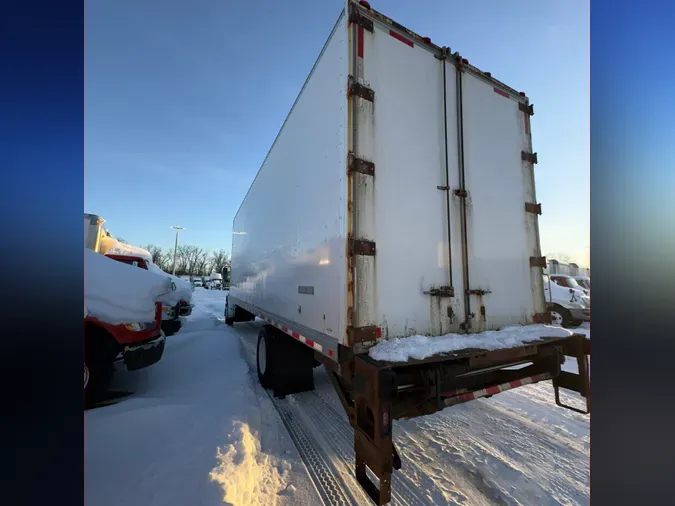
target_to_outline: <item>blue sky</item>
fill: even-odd
[[[85,29],[85,211],[103,215],[112,233],[134,244],[173,245],[174,233],[169,227],[175,224],[185,227],[180,241],[212,249],[230,249],[232,219],[321,49],[343,5],[343,0],[246,1],[214,0],[117,0],[116,2],[87,2]],[[530,0],[472,2],[373,0],[373,7],[440,45],[448,46],[514,88],[525,91],[536,108],[532,123],[534,149],[539,155],[536,173],[538,199],[543,208],[540,224],[543,254],[563,253],[584,264],[588,263],[589,227],[589,9],[587,1],[545,2]]]

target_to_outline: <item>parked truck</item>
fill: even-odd
[[[162,315],[162,304],[158,301],[173,290],[168,279],[122,265],[112,259],[97,254],[85,247],[84,326],[84,384],[85,406],[92,407],[104,398],[114,372],[116,357],[121,357],[126,368],[131,371],[151,366],[160,360],[163,354],[166,338],[161,329]]]
[[[150,252],[142,248],[121,242],[114,238],[104,226],[105,220],[96,214],[84,213],[85,248],[103,255],[113,260],[135,266],[170,278],[174,288],[173,293],[167,294],[162,301],[162,330],[166,336],[171,336],[179,331],[182,325],[181,317],[186,317],[190,315],[192,310],[190,284],[184,282],[179,278],[162,271],[154,262]]]
[[[530,117],[535,113],[528,97],[473,66],[462,55],[422,37],[371,8],[367,2],[348,1],[234,219],[230,290],[224,314],[228,325],[260,318],[268,323],[259,332],[256,357],[259,381],[277,397],[313,388],[313,365],[323,364],[354,429],[355,471],[358,482],[377,505],[389,502],[391,473],[402,465],[392,440],[392,420],[428,415],[451,406],[535,382],[552,379],[556,404],[589,413],[589,339],[551,325],[544,294],[545,259],[541,254],[538,226],[541,205],[536,199]],[[454,336],[475,339],[476,345],[406,360],[374,359],[376,347],[420,336]],[[482,347],[486,331],[522,326],[542,333],[514,347]],[[583,407],[565,405],[558,392],[562,387],[586,398]],[[566,356],[577,360],[577,374],[560,370]],[[368,467],[378,480],[373,483],[365,471]]]

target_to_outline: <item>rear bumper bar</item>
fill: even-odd
[[[537,383],[541,381],[549,380],[553,378],[552,373],[545,373],[528,377],[492,386],[472,392],[465,391],[458,391],[446,393],[441,395],[445,407],[449,407],[458,404],[478,399],[478,398],[487,397],[518,387]]]

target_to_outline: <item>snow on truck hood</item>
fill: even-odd
[[[165,295],[173,291],[169,278],[110,259],[85,247],[84,269],[85,279],[84,289],[85,301],[85,316],[94,317],[103,322],[113,325],[128,323],[155,321],[155,303]]]
[[[105,254],[125,256],[134,256],[142,258],[146,261],[149,271],[168,277],[175,287],[175,290],[168,293],[159,300],[163,303],[172,307],[182,300],[191,303],[192,289],[191,285],[178,277],[165,272],[154,263],[150,252],[143,248],[120,242],[112,237],[104,237],[101,243],[101,252]]]
[[[175,290],[161,298],[161,301],[166,304],[173,306],[182,300],[190,303],[192,298],[192,287],[190,283],[178,277],[164,271],[157,265],[151,262],[148,262],[148,270],[157,274],[168,277],[168,278],[173,284]]]
[[[407,362],[410,358],[421,360],[437,354],[458,351],[466,349],[496,350],[517,347],[527,342],[536,341],[543,337],[566,337],[575,333],[561,327],[538,324],[520,326],[508,326],[496,331],[489,331],[473,334],[449,334],[437,337],[430,337],[418,335],[402,338],[393,338],[382,341],[369,350],[369,354],[374,360],[392,362]]]
[[[111,237],[103,237],[101,240],[100,253],[107,255],[136,256],[142,258],[148,263],[152,263],[152,255],[146,250],[142,248],[119,242],[118,240]]]

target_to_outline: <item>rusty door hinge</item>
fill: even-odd
[[[361,173],[367,175],[374,176],[375,170],[375,163],[356,157],[353,153],[350,153],[348,160],[348,167],[350,171],[355,172]]]
[[[534,114],[533,104],[527,105],[523,103],[519,103],[519,110],[531,116],[535,115]]]
[[[533,267],[538,267],[547,268],[547,263],[546,258],[547,257],[544,256],[540,257],[530,257],[530,266]]]
[[[537,153],[529,153],[525,151],[521,151],[521,159],[528,162],[534,164],[538,164]]]
[[[372,342],[377,340],[377,336],[378,328],[375,326],[368,326],[364,327],[350,327],[348,333],[349,331],[350,342],[352,345],[356,343]]]
[[[474,295],[481,296],[492,293],[490,290],[476,289],[469,289],[471,290],[467,290],[464,292],[468,295]]]
[[[467,190],[463,189],[457,189],[452,193],[458,197],[462,198],[466,198],[468,197],[468,193]]]
[[[444,191],[448,191],[450,190],[450,186],[444,185],[440,185],[436,187],[438,188],[436,189]]]
[[[449,286],[443,286],[439,287],[433,287],[423,293],[427,295],[438,297],[454,297],[454,288]]]
[[[352,256],[360,255],[363,256],[374,256],[376,253],[376,243],[372,241],[349,238],[349,254]]]
[[[545,324],[550,324],[552,321],[550,312],[546,312],[544,313],[537,313],[533,315],[533,321],[534,323]]]
[[[374,30],[374,26],[373,21],[367,18],[357,10],[353,9],[349,17],[349,22],[362,26],[366,30],[372,33]]]
[[[350,76],[349,93],[350,96],[357,96],[367,101],[374,102],[374,96],[375,94],[373,90],[355,81],[353,77]]]
[[[532,203],[526,202],[525,204],[525,208],[526,212],[535,214],[539,215],[543,214],[542,213],[541,203]]]

